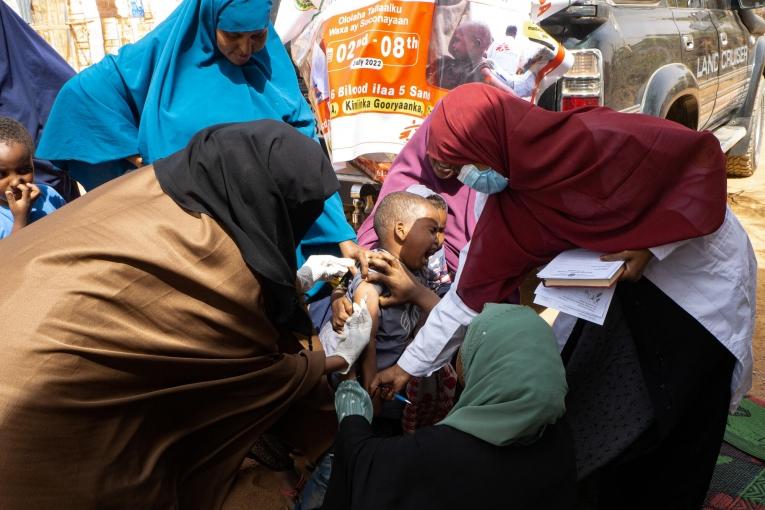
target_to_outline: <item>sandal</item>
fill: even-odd
[[[280,494],[289,500],[292,504],[296,504],[302,491],[305,486],[307,479],[302,472],[298,481],[293,488],[280,488]]]
[[[290,454],[290,448],[278,438],[270,434],[262,434],[248,452],[247,457],[256,461],[271,471],[280,472],[293,470],[295,465],[294,461]]]

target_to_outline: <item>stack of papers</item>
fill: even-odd
[[[599,288],[589,287],[546,287],[541,283],[535,291],[534,303],[566,313],[600,325],[603,323],[615,291],[615,286]]]
[[[561,253],[536,275],[544,281],[536,288],[534,303],[543,306],[581,318],[599,325],[603,324],[615,291],[613,283],[617,280],[624,268],[623,262],[604,262],[599,259],[600,254],[582,249],[576,249]]]

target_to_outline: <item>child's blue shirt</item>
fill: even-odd
[[[63,206],[66,202],[60,194],[53,188],[45,184],[39,183],[34,183],[40,188],[40,195],[33,203],[29,212],[28,219],[29,224],[39,219]],[[6,201],[0,201],[0,239],[10,236],[13,228],[14,219]]]

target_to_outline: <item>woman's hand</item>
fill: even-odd
[[[381,252],[372,252],[369,261],[370,265],[375,271],[370,273],[366,280],[371,283],[379,282],[390,290],[390,296],[381,296],[379,302],[381,307],[393,306],[404,303],[411,303],[417,305],[423,313],[423,320],[436,304],[437,305],[440,299],[433,291],[419,282],[399,260],[387,253]]]
[[[368,257],[369,251],[361,247],[355,242],[351,240],[347,240],[342,242],[338,245],[343,257],[353,259],[359,264],[362,277],[366,278],[368,274]],[[355,269],[351,270],[355,272]]]
[[[351,300],[346,297],[346,289],[339,287],[334,289],[331,296],[331,301],[332,317],[331,321],[333,330],[338,334],[342,333],[346,322],[353,312],[352,304]]]
[[[375,377],[368,386],[372,395],[378,392],[385,400],[393,400],[394,394],[402,391],[412,376],[404,370],[397,364],[394,365],[382,371],[377,373]]]
[[[370,340],[373,323],[372,319],[366,304],[366,300],[362,299],[360,303],[353,303],[353,312],[346,325],[345,335],[339,339],[336,350],[336,355],[341,357],[346,361],[349,369],[354,364],[366,347]]]
[[[350,318],[345,329],[344,335],[340,338],[337,347],[336,354],[325,358],[325,374],[336,372],[346,375],[352,372],[354,378],[355,374],[354,364],[364,350],[370,340],[373,323],[372,319],[364,299],[359,303],[353,304],[353,313]]]
[[[366,280],[373,283],[381,283],[390,290],[390,296],[380,296],[380,306],[393,306],[404,303],[416,303],[419,293],[427,289],[419,283],[406,267],[397,259],[388,253],[380,252],[375,252],[369,254],[369,264],[376,272],[370,273]]]
[[[639,250],[626,250],[616,253],[603,255],[599,258],[603,261],[624,261],[625,265],[624,270],[619,279],[619,280],[636,281],[640,279],[645,268],[653,256],[650,250],[645,249]]]

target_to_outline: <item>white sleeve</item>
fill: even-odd
[[[573,330],[577,320],[577,317],[567,314],[563,312],[559,312],[553,322],[552,329],[558,343],[559,351],[563,350]]]
[[[701,237],[687,239],[655,247],[648,248],[655,258],[660,261],[664,259],[672,253],[678,248],[695,239],[698,239],[706,236],[699,236]],[[722,224],[715,232],[720,231],[730,215],[733,213],[729,205],[726,205],[726,213]]]
[[[686,243],[692,239],[687,239],[675,242],[674,242],[659,246],[649,248],[649,250],[657,260],[661,261],[671,254],[675,250]]]
[[[478,313],[474,311],[462,302],[456,291],[470,244],[469,242],[460,253],[459,262],[457,273],[449,291],[431,311],[425,323],[412,341],[407,347],[397,363],[406,372],[417,377],[426,376],[448,363],[454,353],[463,341],[467,326]]]
[[[398,365],[409,374],[416,377],[428,376],[449,362],[452,356],[464,339],[466,328],[477,314],[463,303],[457,295],[454,286],[431,311],[426,322],[398,360]]]

